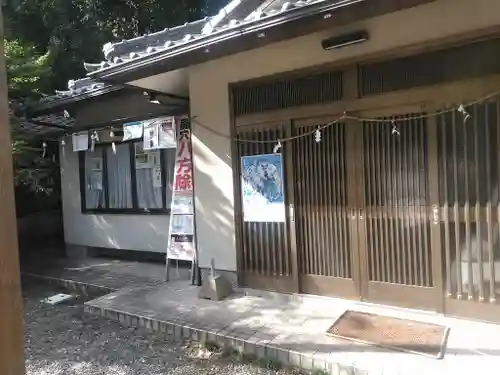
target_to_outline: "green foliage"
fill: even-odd
[[[9,95],[10,100],[23,101],[27,99],[39,99],[45,90],[49,89],[48,85],[48,81],[51,76],[50,61],[50,57],[48,53],[41,55],[37,54],[35,47],[32,44],[24,43],[18,40],[6,40],[4,42],[4,46],[6,62],[7,76]]]
[[[16,184],[37,191],[50,192],[53,186],[52,179],[56,166],[51,158],[42,158],[41,142],[23,138],[17,130],[27,104],[45,95],[50,95],[57,89],[66,89],[68,80],[85,76],[83,61],[96,62],[103,60],[102,46],[106,43],[139,36],[148,33],[179,25],[203,17],[206,9],[206,0],[177,0],[173,1],[159,0],[4,0],[3,5],[5,48],[13,141],[13,150]]]
[[[52,80],[52,89],[66,89],[67,81],[85,75],[82,62],[97,62],[103,60],[102,46],[108,42],[131,38],[198,19],[204,16],[207,0],[178,0],[174,1],[156,0],[20,0],[12,1],[4,8],[5,32],[7,37],[32,43],[39,54],[50,50],[51,63],[54,73]]]
[[[24,107],[30,100],[38,100],[42,95],[48,84],[51,74],[49,54],[37,54],[36,50],[32,44],[22,42],[18,40],[4,40],[4,44],[9,102],[12,131],[12,140],[14,171],[14,182],[16,186],[25,185],[37,191],[50,192],[52,187],[50,176],[54,172],[55,165],[52,159],[43,157],[43,147],[34,147],[34,141],[25,137],[19,130],[19,125],[22,120]]]

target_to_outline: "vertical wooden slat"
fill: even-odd
[[[258,243],[257,244],[261,250],[261,254],[262,264],[261,270],[263,275],[268,275],[269,269],[270,257],[270,253],[273,249],[274,241],[271,240],[268,245],[269,249],[267,249],[263,240],[266,229],[269,224],[267,223],[259,224],[261,223],[254,223],[254,230],[257,234]],[[260,140],[271,140],[269,136],[270,130],[267,129],[259,133],[258,138]],[[256,144],[256,154],[263,153],[263,144]]]
[[[330,134],[330,137],[332,150],[337,150],[331,154],[331,161],[333,165],[331,169],[333,176],[332,182],[333,188],[333,229],[335,234],[334,237],[334,254],[333,259],[334,263],[334,276],[340,276],[343,266],[342,257],[338,256],[343,252],[344,241],[343,240],[342,226],[340,225],[341,217],[338,206],[341,186],[343,182],[340,178],[340,156],[342,152],[339,147],[339,139],[341,135],[339,131],[338,125],[335,125]]]
[[[413,206],[415,211],[415,220],[416,242],[417,264],[414,264],[418,270],[419,276],[419,281],[417,285],[424,286],[425,271],[423,257],[422,230],[420,210],[420,201],[421,193],[420,188],[421,182],[420,173],[420,155],[422,151],[421,148],[423,146],[420,142],[419,134],[420,120],[416,119],[412,120],[413,128],[412,135],[413,133],[413,139],[412,148],[414,156],[414,164],[411,172],[414,177],[414,202]]]
[[[415,176],[411,171],[413,170],[415,161],[414,158],[414,153],[412,145],[413,136],[413,125],[412,121],[408,121],[408,134],[406,147],[406,151],[408,155],[408,163],[405,172],[408,177],[408,184],[410,196],[409,201],[408,211],[410,226],[410,237],[411,241],[410,246],[411,256],[412,264],[411,262],[412,285],[418,285],[419,280],[418,277],[418,271],[416,266],[418,261],[417,254],[417,240],[415,224],[415,204],[414,200],[415,194]]]
[[[414,284],[414,271],[412,265],[413,261],[412,238],[412,228],[410,207],[411,201],[412,191],[411,193],[410,177],[408,172],[410,164],[410,153],[408,149],[408,145],[411,140],[411,133],[407,128],[402,134],[402,141],[404,160],[404,168],[402,169],[404,172],[404,186],[406,194],[405,205],[404,211],[405,211],[406,239],[406,246],[405,251],[407,255],[408,283],[410,284]]]
[[[497,152],[497,173],[498,173],[497,177],[499,181],[497,181],[497,214],[498,234],[500,238],[500,186],[498,186],[500,183],[500,152]],[[497,147],[500,147],[500,100],[497,100],[496,105],[496,115],[497,139]],[[494,254],[491,254],[489,258],[489,264],[491,279],[495,279],[496,276],[495,272],[496,272],[494,260]],[[494,281],[490,285],[490,303],[496,303],[496,293]]]
[[[329,189],[325,189],[327,216],[326,228],[328,256],[327,259],[327,276],[334,276],[337,268],[337,259],[335,250],[332,253],[332,249],[339,249],[337,238],[335,233],[337,228],[335,217],[337,206],[335,190]],[[324,181],[336,181],[333,161],[332,159],[333,155],[332,151],[334,146],[332,141],[336,135],[334,126],[325,130],[322,135],[322,141],[324,149],[323,153],[324,157],[325,169]]]
[[[344,278],[353,278],[352,267],[352,257],[351,252],[353,248],[350,239],[350,227],[348,215],[348,209],[349,205],[348,198],[348,173],[347,175],[348,167],[348,162],[347,157],[349,150],[347,146],[347,123],[342,123],[341,127],[342,153],[341,151],[342,162],[341,166],[342,190],[342,195],[339,201],[340,205],[342,225],[343,241],[344,274]]]
[[[404,140],[402,134],[399,135],[398,146],[397,167],[398,173],[397,180],[399,196],[398,217],[400,236],[400,241],[398,245],[400,246],[400,251],[399,253],[401,261],[400,268],[401,266],[401,275],[400,284],[409,284],[407,265],[408,263],[407,257],[406,234],[405,209],[404,205],[406,198],[408,195],[404,188],[403,182],[404,168],[403,160],[404,146]]]
[[[336,250],[336,258],[340,265],[339,269],[340,273],[336,275],[337,277],[348,278],[349,276],[347,272],[347,251],[349,244],[347,237],[347,230],[344,213],[346,205],[345,198],[345,184],[347,177],[345,174],[345,149],[344,145],[345,141],[344,124],[339,124],[335,126],[335,133],[334,137],[338,140],[338,151],[339,161],[338,165],[339,169],[335,173],[337,178],[333,181],[338,181],[339,185],[339,189],[336,196],[334,196],[335,222],[338,229],[339,236],[337,239],[335,248]]]
[[[383,267],[381,255],[383,247],[383,235],[382,218],[380,214],[379,206],[381,190],[380,183],[380,178],[377,179],[376,176],[380,176],[380,159],[379,161],[380,152],[378,148],[379,143],[378,138],[379,135],[377,126],[368,122],[365,122],[365,126],[369,131],[370,137],[372,141],[371,144],[372,148],[371,155],[371,166],[374,171],[374,178],[372,179],[373,185],[372,184],[373,192],[373,201],[372,218],[374,230],[379,235],[370,234],[372,241],[376,241],[376,251],[374,255],[376,265],[376,269],[373,281],[380,281],[382,277],[381,272]]]
[[[484,292],[483,288],[484,280],[483,264],[482,233],[481,201],[480,176],[481,167],[480,160],[479,135],[479,124],[478,120],[479,110],[478,105],[474,106],[474,111],[472,115],[473,123],[474,138],[475,174],[475,187],[476,197],[475,208],[476,230],[476,240],[478,248],[478,259],[477,259],[479,267],[479,295],[478,297],[480,301],[484,301]],[[487,124],[488,118],[486,116],[484,119]],[[489,201],[491,197],[487,196],[487,201]],[[487,177],[490,173],[487,170]],[[472,262],[472,258],[468,261]],[[472,279],[472,275],[468,276]],[[468,299],[472,299],[470,295]],[[487,178],[487,185],[488,183],[488,177]],[[488,159],[487,155],[486,159]]]
[[[276,274],[277,265],[276,262],[276,255],[279,251],[279,245],[281,245],[278,241],[279,232],[281,231],[281,226],[276,223],[265,223],[262,227],[263,231],[260,238],[262,246],[265,247],[265,242],[267,238],[272,238],[270,251],[266,251],[266,258],[267,262],[266,267],[266,271],[267,275],[271,276]],[[265,132],[265,141],[272,141],[278,138],[279,132],[275,129],[270,129]],[[269,147],[265,143],[259,152],[266,153],[268,152],[267,148]],[[283,148],[279,151],[283,154]]]
[[[423,230],[423,244],[425,275],[426,273],[425,286],[429,287],[433,286],[432,273],[432,264],[429,243],[429,219],[426,213],[427,208],[429,205],[429,193],[428,188],[429,180],[426,175],[419,173],[421,181],[421,194],[423,198],[423,202],[420,203],[420,214],[421,220],[420,220]],[[429,164],[428,153],[429,149],[427,133],[427,120],[423,118],[420,122],[420,144],[422,148],[420,164],[421,166],[419,172],[428,170],[430,168]],[[437,174],[431,177],[433,178],[437,178]]]
[[[396,232],[396,239],[395,250],[396,248],[395,262],[397,262],[397,272],[396,283],[400,284],[404,284],[404,273],[405,263],[403,259],[404,253],[403,238],[404,228],[402,224],[402,215],[401,208],[403,196],[400,181],[401,183],[401,175],[402,171],[401,166],[401,151],[402,153],[400,134],[399,134],[395,140],[394,145],[394,154],[393,158],[394,168],[394,173],[393,178],[394,188],[395,206],[393,207],[394,213]],[[394,126],[399,126],[395,121]],[[393,119],[394,122],[396,119]]]
[[[375,170],[373,167],[374,155],[373,139],[371,127],[367,126],[364,122],[362,131],[365,144],[364,143],[365,170],[366,175],[365,188],[365,197],[367,210],[366,215],[366,220],[369,257],[369,280],[378,280],[377,275],[379,260],[376,255],[378,252],[378,239],[373,237],[374,229],[374,214],[373,210],[374,206],[373,195],[375,193],[374,186],[374,178],[373,174]]]
[[[325,196],[326,190],[322,181],[324,181],[326,167],[324,151],[324,144],[315,142],[314,136],[310,136],[309,142],[313,143],[315,151],[317,154],[318,165],[317,163],[318,197],[317,209],[319,222],[318,229],[323,235],[319,237],[320,241],[320,250],[321,258],[319,262],[320,268],[320,275],[327,275],[329,266],[327,261],[329,252],[328,239],[326,232],[327,208]]]
[[[386,207],[390,216],[389,225],[390,239],[389,254],[391,267],[388,270],[389,276],[387,280],[392,283],[396,283],[396,275],[397,271],[396,260],[396,246],[397,248],[396,239],[395,219],[394,212],[395,214],[395,208],[394,175],[395,147],[395,134],[392,134],[392,127],[390,127],[390,122],[384,124],[385,132],[387,135],[387,159],[386,170],[389,174],[385,177],[388,182],[387,196],[390,198],[386,202]]]
[[[448,298],[452,295],[451,276],[452,268],[451,267],[450,245],[449,210],[450,204],[449,200],[448,171],[447,129],[447,124],[445,115],[440,117],[441,134],[440,132],[442,152],[442,165],[443,197],[443,214],[445,258],[445,263],[446,267],[445,271],[446,277],[446,290]]]
[[[457,277],[457,299],[462,299],[462,276],[461,271],[462,261],[460,245],[460,227],[459,204],[459,198],[458,189],[459,185],[458,176],[458,154],[456,113],[452,112],[452,129],[453,151],[453,185],[454,189],[453,208],[455,231],[455,245],[456,257],[457,271],[456,269]]]
[[[411,246],[413,265],[412,263],[413,285],[420,285],[420,276],[418,264],[418,248],[417,237],[418,235],[417,230],[415,201],[416,183],[415,173],[411,173],[415,170],[415,163],[416,159],[414,141],[415,136],[414,131],[415,125],[412,119],[408,124],[410,127],[408,131],[409,135],[408,154],[409,152],[409,165],[406,173],[409,174],[411,190],[411,197],[412,197],[410,213],[411,221],[411,228],[412,248]]]
[[[491,264],[491,260],[493,256],[493,233],[492,210],[492,204],[491,177],[492,171],[490,157],[490,143],[495,141],[490,134],[490,102],[487,102],[484,107],[484,125],[485,131],[484,135],[485,143],[486,180],[486,190],[487,194],[486,201],[486,215],[487,237],[487,241],[488,263]],[[479,301],[483,302],[485,298],[484,291],[484,279],[483,270],[484,264],[483,253],[480,254],[481,282],[479,292]],[[492,285],[494,292],[495,277],[494,273],[489,275],[491,276],[489,282],[491,294]],[[476,201],[480,202],[479,197]]]
[[[299,258],[299,272],[306,274],[307,272],[307,266],[309,263],[309,256],[307,250],[307,246],[304,240],[306,233],[305,221],[306,222],[304,206],[306,201],[304,195],[305,183],[305,179],[303,163],[305,159],[305,152],[302,138],[297,139],[297,151],[294,162],[296,165],[295,169],[296,171],[296,178],[298,182],[298,186],[296,198],[296,207],[297,233],[297,246],[301,251],[298,250]],[[297,135],[301,135],[301,130],[300,128],[295,131]]]
[[[463,156],[464,164],[464,185],[465,195],[464,200],[465,230],[465,234],[467,253],[467,277],[468,299],[471,300],[473,299],[472,257],[471,229],[470,218],[470,196],[469,179],[468,156],[468,144],[469,146],[467,130],[465,120],[460,121],[463,132],[463,142],[464,152]]]
[[[284,182],[287,187],[286,191],[288,195],[288,208],[292,208],[294,212],[288,210],[289,233],[284,232],[285,248],[290,250],[285,252],[283,259],[283,275],[291,275],[293,279],[294,292],[300,292],[300,283],[298,263],[297,230],[298,230],[296,214],[295,216],[297,199],[296,194],[297,190],[295,166],[296,154],[295,144],[288,142],[287,156],[285,161]],[[285,134],[288,136],[293,135],[293,131],[294,125],[292,121],[288,121]],[[285,227],[282,231],[286,231]],[[293,217],[290,216],[293,213]]]
[[[492,207],[492,200],[493,198],[491,188],[492,187],[491,178],[492,171],[490,158],[491,152],[490,142],[495,142],[496,146],[492,148],[498,150],[498,140],[491,137],[490,134],[490,118],[491,114],[490,107],[491,103],[487,103],[485,107],[485,129],[486,151],[487,186],[487,207],[486,214],[487,212],[488,248],[488,264],[490,273],[489,292],[490,302],[495,302],[495,279],[496,279],[494,263],[493,236]],[[497,123],[493,123],[493,126],[496,126],[497,137],[500,132],[500,128]],[[500,177],[500,173],[497,174],[496,186],[498,187]],[[498,109],[495,114],[497,120],[498,122]],[[500,214],[497,219],[500,223]],[[500,198],[499,203],[500,205]]]
[[[380,281],[387,281],[386,275],[386,271],[389,265],[386,258],[387,249],[389,248],[388,226],[387,224],[388,220],[386,206],[385,207],[387,189],[386,185],[385,148],[384,142],[385,136],[381,123],[376,123],[373,125],[377,127],[377,141],[378,141],[376,150],[378,154],[379,172],[378,174],[379,178],[379,201],[377,208],[382,211],[380,219],[381,222],[382,250],[380,254],[377,255],[381,257]]]
[[[316,168],[318,168],[317,159],[317,153],[315,153],[314,148],[313,142],[306,142],[308,146],[308,152],[310,156],[312,163],[313,168],[310,167],[310,178],[308,179],[308,183],[311,184],[311,203],[314,208],[311,213],[312,218],[311,222],[312,226],[312,232],[313,234],[311,240],[312,243],[311,250],[313,260],[313,264],[312,268],[313,274],[320,275],[319,264],[320,263],[319,256],[319,239],[317,235],[318,221],[317,217],[318,215],[318,210],[317,206],[318,198],[318,180],[315,174]]]
[[[439,189],[442,182],[440,178],[440,173],[446,169],[440,171],[440,167],[439,148],[441,132],[442,116],[431,116],[425,120],[425,138],[423,139],[427,144],[427,163],[428,167],[427,171],[427,200],[426,204],[427,208],[431,209],[428,216],[432,222],[429,226],[430,262],[430,268],[432,271],[431,280],[432,282],[430,286],[434,286],[436,301],[436,308],[437,312],[443,313],[445,305],[443,295],[446,288],[443,277],[446,275],[447,271],[443,274],[444,267],[443,266],[444,259],[443,252],[442,238],[442,216],[439,211],[441,200],[446,189]],[[428,111],[435,112],[435,106],[431,106]],[[438,217],[433,216],[436,214],[435,210],[437,210]]]

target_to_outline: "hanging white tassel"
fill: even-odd
[[[116,154],[116,146],[114,141],[113,140],[113,139],[115,136],[113,129],[111,129],[110,134],[109,132],[110,137],[112,140],[112,145],[111,143],[113,153]]]
[[[42,158],[45,158],[46,157],[47,149],[47,143],[45,142],[42,143],[43,150],[42,154]]]
[[[321,138],[322,134],[321,135],[321,130],[318,128],[315,132],[315,140],[317,143],[321,142]]]
[[[395,123],[395,121],[392,121],[392,129],[391,133],[394,137],[395,134],[395,136],[399,136],[400,134],[400,132]]]
[[[458,107],[457,111],[463,115],[463,119],[464,123],[469,119],[470,115],[466,110],[463,104],[462,104]]]
[[[282,147],[282,145],[279,139],[277,143],[274,147],[273,152],[274,154],[275,152],[275,154],[279,152]]]
[[[99,136],[97,132],[98,131],[94,131],[91,136],[91,151],[93,152],[95,148],[95,144],[99,141]]]

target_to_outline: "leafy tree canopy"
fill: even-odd
[[[84,76],[83,61],[102,61],[102,46],[108,42],[131,38],[168,27],[172,27],[201,18],[206,14],[206,0],[10,0],[4,9],[5,33],[8,38],[21,40],[32,44],[38,53],[50,52],[53,74],[51,83],[52,89],[65,89],[68,80]]]
[[[33,147],[33,142],[25,137],[19,130],[20,123],[23,119],[24,107],[29,100],[39,100],[49,86],[52,73],[50,67],[50,57],[48,53],[41,55],[37,53],[35,47],[31,44],[22,42],[18,40],[11,40],[5,39],[4,44],[9,100],[10,115],[12,128],[12,138],[14,169],[14,181],[17,186],[24,185],[34,189],[46,191],[50,189],[49,177],[55,167],[51,159],[45,158],[43,147]]]

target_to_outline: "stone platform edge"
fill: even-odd
[[[223,329],[217,330],[203,329],[181,323],[165,321],[154,318],[110,308],[104,308],[92,305],[93,301],[87,301],[84,308],[85,313],[101,316],[121,323],[128,326],[141,327],[154,332],[164,333],[178,339],[202,343],[206,342],[215,344],[219,347],[232,349],[247,355],[252,355],[260,359],[270,358],[279,360],[282,364],[302,369],[307,371],[322,370],[331,375],[369,375],[366,370],[334,362],[328,361],[313,354],[306,354],[278,347],[269,342],[255,338],[244,339],[232,333],[227,332]]]
[[[117,289],[107,287],[90,283],[79,281],[55,277],[53,276],[41,275],[32,273],[22,272],[20,277],[23,279],[27,279],[36,280],[48,285],[52,285],[60,287],[68,291],[83,295],[89,297],[100,297],[113,292],[117,291]]]

